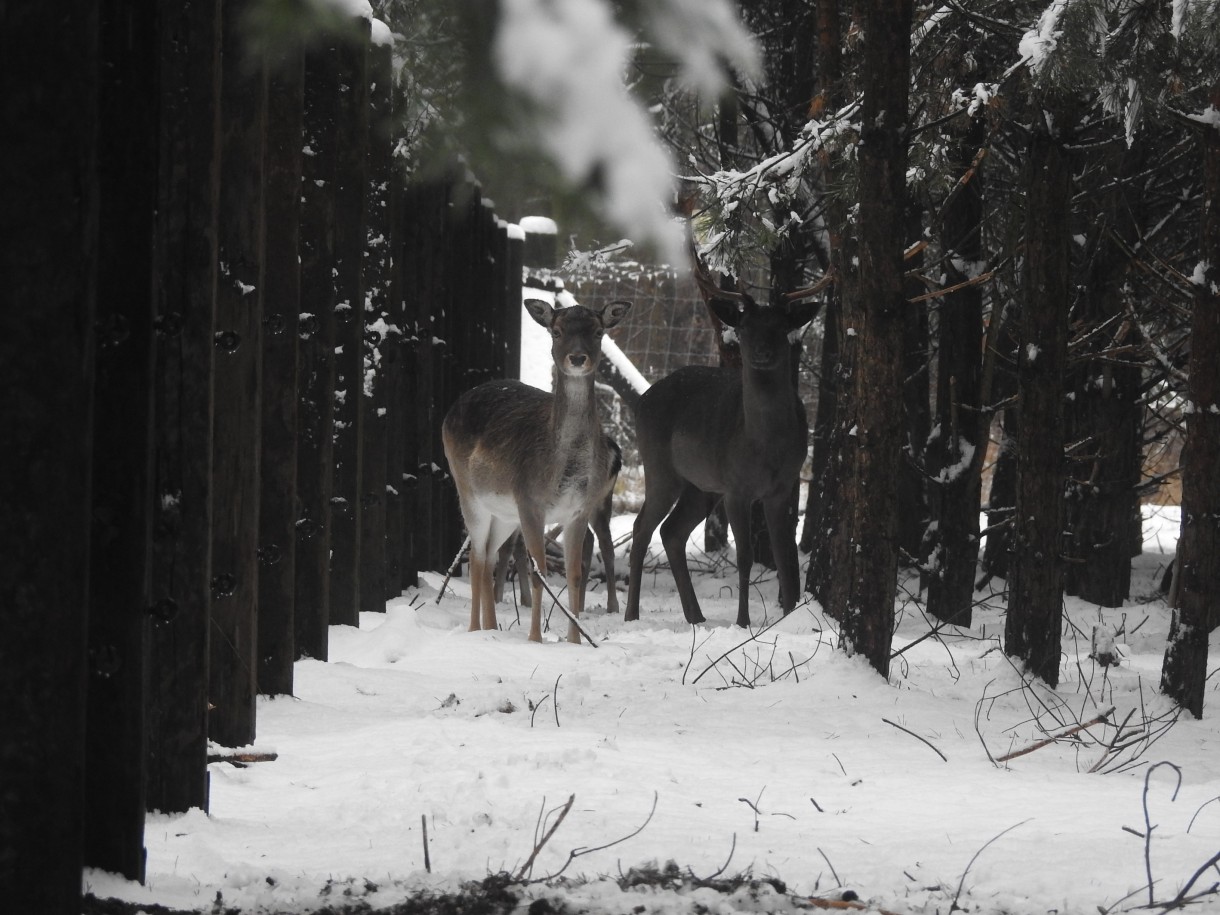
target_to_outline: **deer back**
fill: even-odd
[[[685,367],[676,371],[644,393],[639,414],[640,450],[654,462],[663,461],[679,475],[706,492],[732,492],[757,498],[780,488],[789,488],[805,457],[807,445],[807,419],[797,388],[790,334],[810,320],[814,306],[797,305],[787,310],[757,306],[746,296],[740,309],[735,301],[717,298],[709,303],[723,323],[734,329],[741,347],[742,368]]]

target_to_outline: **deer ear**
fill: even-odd
[[[539,324],[545,327],[549,328],[552,323],[554,315],[554,311],[551,305],[545,301],[540,299],[525,299],[524,304],[533,319]]]
[[[815,300],[804,300],[790,304],[788,311],[788,321],[790,329],[794,331],[802,327],[812,321],[820,307],[820,303]]]
[[[610,303],[602,308],[600,312],[604,328],[610,328],[616,326],[625,317],[632,307],[632,303],[627,301],[619,300]]]
[[[743,317],[743,311],[738,301],[716,297],[712,297],[708,302],[708,306],[715,316],[724,324],[731,327],[739,327]]]

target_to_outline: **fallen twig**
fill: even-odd
[[[430,853],[428,839],[427,819],[426,814],[421,814],[422,839],[425,869],[427,873],[431,873]]]
[[[912,736],[919,740],[929,747],[941,757],[943,761],[947,762],[947,758],[945,754],[927,740],[918,734],[886,718],[882,718],[883,722]]]
[[[526,861],[519,870],[514,879],[520,883],[532,869],[535,859],[554,834],[574,804],[575,796],[573,793],[561,809],[555,821],[534,847]]]
[[[1057,734],[1038,741],[1025,748],[1011,752],[996,758],[994,762],[1001,763],[1028,754],[1066,737],[1071,736],[1097,724],[1106,723],[1108,718],[1116,709],[1112,706],[1100,715],[1089,721],[1071,727]]]
[[[592,647],[597,648],[598,644],[588,633],[580,623],[578,618],[569,611],[567,607],[563,604],[547,584],[545,574],[540,571],[536,561],[531,554],[530,559],[531,568],[538,576],[543,588],[562,612],[577,629],[582,636],[587,640]]]
[[[467,552],[472,542],[468,534],[461,547],[455,556],[453,561],[449,567],[435,600],[435,604],[439,604],[448,586],[451,579],[455,574],[461,563],[463,557]]]

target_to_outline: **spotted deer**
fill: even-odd
[[[442,439],[470,539],[471,631],[496,628],[494,573],[498,549],[519,529],[536,570],[531,570],[532,595],[529,639],[541,641],[542,582],[538,572],[546,573],[544,527],[562,523],[565,565],[572,615],[579,617],[584,601],[583,547],[589,523],[604,501],[614,461],[599,419],[594,384],[604,331],[617,325],[630,310],[630,302],[613,302],[598,309],[576,305],[558,310],[538,298],[524,302],[531,317],[551,333],[555,392],[548,393],[515,380],[487,382],[468,391],[450,408],[442,426]],[[567,639],[580,642],[580,630],[571,622]]]

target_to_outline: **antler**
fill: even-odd
[[[796,301],[815,295],[822,291],[834,282],[837,276],[836,271],[832,267],[815,283],[811,286],[789,292],[784,294],[784,298],[790,303]]]

